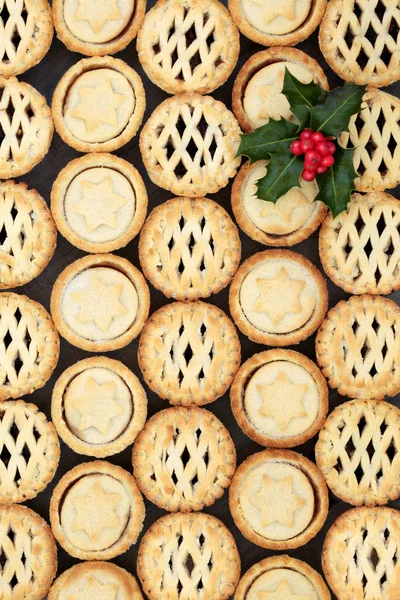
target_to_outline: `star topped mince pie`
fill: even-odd
[[[56,327],[63,337],[76,346],[89,351],[108,351],[124,347],[139,334],[148,315],[150,301],[148,287],[142,274],[126,259],[110,254],[89,255],[72,263],[60,274],[53,287],[51,298],[51,310]]]
[[[105,461],[93,461],[78,465],[64,475],[54,489],[50,504],[50,520],[53,533],[59,543],[70,555],[83,560],[107,560],[125,552],[136,541],[141,530],[145,514],[144,502],[133,477],[126,470]]]
[[[121,60],[107,56],[82,59],[67,71],[59,82],[53,95],[52,112],[56,129],[64,142],[81,152],[107,152],[115,150],[129,142],[135,135],[141,123],[145,108],[145,93],[141,78],[131,67]]]

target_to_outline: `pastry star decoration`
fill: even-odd
[[[116,388],[115,382],[109,382],[99,386],[93,378],[89,377],[86,383],[83,395],[77,395],[70,399],[71,406],[77,411],[80,416],[79,429],[84,430],[94,426],[103,436],[107,434],[112,419],[120,415],[123,411],[121,407],[114,400]]]
[[[298,595],[294,594],[286,579],[282,579],[279,584],[278,588],[272,592],[266,592],[262,591],[258,592],[258,600],[310,600],[310,596]]]
[[[95,0],[79,0],[79,5],[73,17],[77,20],[83,20],[88,21],[93,30],[96,34],[100,33],[106,22],[112,20],[118,20],[122,17],[117,4],[117,0]]]
[[[104,332],[108,331],[113,319],[119,316],[126,314],[127,310],[119,300],[123,288],[123,284],[109,285],[104,285],[97,276],[93,276],[90,281],[89,288],[84,291],[71,292],[72,299],[79,305],[79,312],[77,317],[77,321],[84,324],[92,322]]]
[[[264,20],[267,25],[277,17],[283,17],[289,20],[293,21],[296,17],[296,13],[295,0],[275,0],[273,3],[269,0],[253,0],[254,3],[260,6],[264,7]]]
[[[263,399],[263,402],[260,409],[261,416],[271,417],[275,420],[279,428],[283,431],[286,429],[292,419],[307,416],[307,412],[304,407],[302,399],[307,389],[307,384],[295,384],[290,381],[284,372],[279,372],[275,382],[269,385],[257,385],[257,389]]]
[[[282,95],[283,86],[285,74],[285,70],[281,70],[277,75],[274,81],[270,84],[261,85],[258,90],[259,95],[263,101],[263,105],[258,116],[261,119],[271,118],[275,120],[279,120],[281,116],[280,107],[280,102],[281,100],[279,96]]]
[[[114,127],[118,126],[117,110],[126,100],[125,96],[120,94],[115,93],[108,78],[104,78],[94,87],[81,86],[78,92],[81,102],[71,111],[71,115],[76,118],[83,119],[88,133],[93,133],[102,123]]]
[[[297,195],[296,202],[290,201],[283,196],[279,198],[277,202],[275,203],[268,201],[267,202],[263,201],[263,205],[260,212],[260,216],[263,218],[268,217],[273,214],[278,215],[281,219],[287,223],[290,223],[294,209],[304,206],[311,205],[307,199],[304,194],[300,191]],[[297,188],[300,190],[302,188]]]
[[[285,268],[282,266],[277,275],[272,279],[257,279],[256,282],[259,289],[260,295],[252,307],[254,311],[267,313],[271,319],[274,325],[278,324],[286,314],[302,312],[302,306],[299,297],[306,284],[304,281],[294,280],[290,279]]]
[[[85,531],[92,542],[98,541],[102,534],[104,529],[112,527],[119,527],[120,521],[115,511],[121,499],[120,495],[115,493],[105,493],[102,488],[99,481],[95,481],[86,495],[74,498],[72,500],[76,513],[72,526],[72,531]]]
[[[67,596],[66,600],[92,600],[96,599],[107,600],[115,600],[117,594],[118,588],[118,584],[102,584],[97,581],[93,576],[89,576],[86,580],[84,587],[82,590]]]
[[[276,522],[280,523],[285,526],[291,528],[294,526],[294,515],[297,510],[305,504],[305,500],[299,496],[295,495],[293,491],[293,482],[290,476],[277,481],[264,474],[262,480],[261,490],[250,498],[253,505],[260,509],[262,526],[266,527]]]
[[[107,177],[97,185],[86,180],[81,182],[82,198],[73,208],[74,212],[84,217],[89,232],[92,232],[100,226],[105,225],[115,229],[117,226],[117,212],[128,200],[114,193],[111,177]]]

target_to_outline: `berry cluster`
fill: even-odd
[[[304,129],[300,135],[299,139],[291,143],[291,152],[297,156],[304,155],[304,169],[302,173],[302,178],[306,181],[310,182],[314,180],[317,174],[323,174],[334,164],[335,160],[333,155],[336,151],[336,147],[334,143],[327,138],[320,132],[314,132],[310,129]]]

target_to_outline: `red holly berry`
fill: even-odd
[[[304,169],[310,171],[314,171],[316,170],[318,165],[311,162],[304,161]]]
[[[309,139],[305,139],[307,140],[301,141],[300,147],[302,151],[302,153],[306,153],[307,151],[315,149],[314,148],[314,143]]]
[[[334,157],[330,154],[331,155],[324,156],[321,161],[320,164],[322,166],[327,168],[331,167],[334,163],[335,161]]]
[[[320,132],[314,132],[311,136],[311,140],[315,143],[313,144],[323,143],[325,140],[325,136]]]
[[[336,145],[332,141],[328,141],[327,144],[328,149],[330,154],[334,154],[336,151]]]
[[[301,132],[300,136],[300,140],[303,141],[309,140],[313,134],[312,130],[310,129],[305,129]]]
[[[292,142],[291,147],[290,147],[293,154],[298,156],[303,154],[301,147],[302,142],[299,140],[294,140],[296,141]]]
[[[314,180],[316,177],[316,172],[314,171],[309,170],[305,169],[302,173],[302,177],[305,181],[310,182],[314,181]]]
[[[316,168],[316,173],[318,174],[322,174],[326,172],[327,170],[327,168],[320,165]]]
[[[330,151],[330,147],[329,146],[330,142],[325,141],[320,143],[319,143],[315,146],[315,150],[322,156],[325,156],[331,153]]]
[[[316,165],[320,164],[321,159],[321,155],[316,151],[314,150],[310,150],[306,152],[304,161],[308,163],[312,163]]]

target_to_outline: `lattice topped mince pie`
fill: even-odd
[[[201,197],[209,193],[214,193],[227,184],[230,178],[234,176],[240,163],[240,158],[236,156],[240,138],[240,128],[234,116],[223,103],[208,96],[187,93],[178,95],[163,102],[157,107],[143,127],[140,137],[140,147],[144,164],[152,181],[161,187],[170,190],[175,194],[193,197]]]

